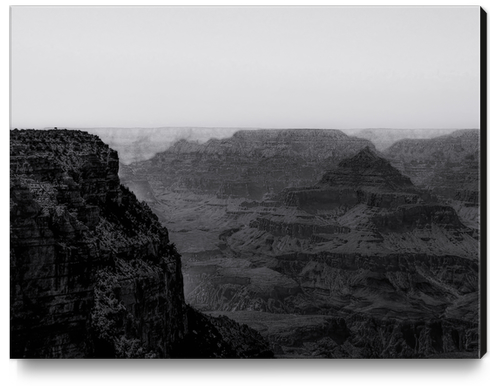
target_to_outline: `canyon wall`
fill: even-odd
[[[215,323],[185,305],[180,255],[169,239],[167,229],[163,227],[147,205],[138,201],[133,193],[119,183],[117,154],[97,137],[80,131],[54,130],[47,131],[13,130],[10,134],[11,187],[10,192],[10,271],[11,358],[158,358],[175,356],[192,357],[201,355],[184,343],[192,333],[189,329],[189,314],[199,323]],[[245,350],[238,343],[248,338],[238,325],[229,324],[214,335],[201,334],[196,338],[214,342],[212,357],[228,357],[267,356],[267,345]],[[226,350],[220,350],[226,335],[234,337],[236,344]]]
[[[182,253],[185,296],[190,304],[209,315],[223,315],[255,329],[267,338],[277,356],[294,357],[385,357],[478,357],[480,227],[468,221],[469,206],[456,207],[454,199],[419,181],[422,175],[437,175],[437,164],[425,163],[418,176],[396,168],[399,162],[378,151],[367,141],[330,130],[272,130],[239,132],[232,137],[200,144],[182,141],[148,161],[130,165],[122,170],[122,177],[135,192],[149,199],[149,204],[167,226]],[[462,191],[471,187],[455,172],[452,184]],[[419,151],[408,144],[399,157]],[[459,146],[448,146],[446,152],[458,152]],[[450,164],[447,177],[459,166]],[[476,137],[468,132],[470,148]]]

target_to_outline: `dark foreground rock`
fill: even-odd
[[[257,330],[268,339],[277,357],[294,358],[302,357],[315,358],[367,358],[371,359],[384,358],[477,358],[479,341],[478,324],[473,322],[450,319],[402,320],[393,318],[384,320],[360,314],[345,315],[304,315],[276,314],[260,312],[229,312],[213,311],[211,315],[226,315],[241,323],[245,323]]]
[[[256,331],[246,325],[240,324],[225,316],[219,316],[215,317],[205,315],[189,306],[187,311],[188,325],[188,332],[185,337],[172,353],[172,357],[183,358],[272,358],[273,354],[264,338]]]
[[[169,241],[168,233],[146,204],[139,202],[131,192],[119,184],[117,154],[97,137],[79,131],[53,130],[47,131],[15,130],[11,132],[10,250],[11,358],[157,358],[170,357],[175,353],[187,357],[262,357],[268,348],[256,332],[240,327],[236,322],[216,323],[221,333],[213,337],[213,345],[204,352],[187,345],[190,331],[199,330],[204,334],[192,338],[196,345],[206,347],[209,337],[206,326],[214,323],[185,305],[180,256]]]

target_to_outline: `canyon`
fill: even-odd
[[[475,358],[480,356],[480,147],[478,130],[461,130],[430,138],[399,138],[394,134],[383,140],[378,131],[363,133],[374,141],[335,130],[306,129],[256,130],[223,131],[208,141],[166,138],[163,131],[155,137],[167,147],[153,156],[141,147],[149,138],[144,137],[133,150],[127,137],[113,139],[126,153],[125,162],[96,136],[78,130],[11,130],[11,357],[237,358]]]
[[[268,341],[278,357],[319,357],[376,358],[477,357],[479,348],[479,165],[479,132],[472,129],[428,139],[408,139],[396,142],[380,153],[369,140],[351,136],[336,130],[290,130],[237,131],[231,138],[209,140],[204,143],[181,140],[149,160],[120,166],[121,182],[148,204],[166,226],[182,257],[185,299],[193,306],[210,316],[225,316],[258,330]],[[438,162],[433,162],[441,151],[445,156]]]

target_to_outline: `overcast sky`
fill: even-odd
[[[152,127],[175,126],[223,127],[400,128],[479,128],[479,89],[479,7],[453,8],[152,8],[14,7],[11,11],[11,127]]]

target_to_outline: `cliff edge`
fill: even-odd
[[[80,131],[62,130],[13,130],[10,134],[10,230],[10,252],[11,358],[88,358],[92,357],[129,358],[198,357],[203,355],[185,343],[190,340],[189,319],[196,323],[216,323],[185,305],[180,256],[169,240],[167,231],[145,203],[140,203],[130,191],[119,183],[117,154],[97,137]],[[248,331],[229,322],[211,337],[205,329],[195,340],[214,341],[213,352],[206,352],[207,357],[246,357],[269,356],[268,346],[258,334],[245,351],[237,342],[249,340]],[[227,344],[225,336],[233,336],[234,345]]]

